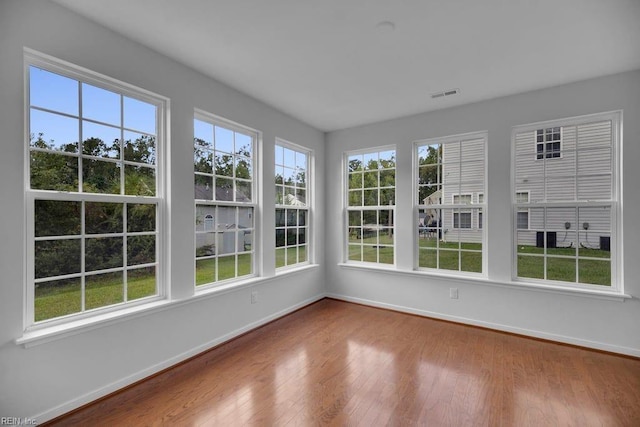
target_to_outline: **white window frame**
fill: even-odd
[[[567,118],[516,126],[512,128],[511,144],[512,148],[511,174],[512,214],[512,281],[521,283],[526,282],[544,285],[550,285],[578,290],[595,291],[608,291],[619,294],[624,294],[623,271],[623,248],[622,211],[621,207],[622,195],[622,127],[623,111],[614,111]],[[517,157],[516,138],[519,133],[534,132],[541,128],[578,126],[610,120],[611,124],[611,169],[611,200],[579,200],[555,202],[543,201],[530,202],[526,204],[517,203],[515,199],[517,185],[516,178],[516,161]],[[581,283],[519,277],[517,272],[518,258],[518,233],[515,213],[520,209],[529,207],[542,208],[567,207],[574,208],[609,207],[611,212],[610,249],[611,281],[610,286],[596,285]],[[546,249],[545,247],[544,262],[544,270],[546,275]],[[576,160],[576,170],[579,162]],[[580,259],[585,258],[575,255]],[[546,230],[544,234],[546,242]],[[575,280],[579,280],[578,274]]]
[[[252,155],[250,159],[252,168],[251,185],[251,202],[237,201],[216,200],[216,190],[215,177],[212,190],[214,199],[194,199],[194,227],[193,231],[196,238],[194,245],[194,272],[196,272],[198,260],[214,259],[216,264],[215,273],[217,279],[219,271],[217,267],[220,257],[235,256],[235,269],[237,274],[239,268],[238,255],[251,254],[251,273],[226,279],[217,280],[207,283],[198,284],[195,276],[194,285],[196,294],[201,293],[210,289],[235,283],[241,283],[245,280],[260,276],[259,266],[260,246],[259,196],[258,192],[260,172],[259,167],[259,159],[262,134],[259,131],[200,109],[194,109],[193,124],[197,120],[219,127],[252,137]],[[252,243],[250,251],[238,251],[237,245],[233,252],[200,257],[196,256],[197,244],[197,235],[207,233],[203,231],[198,231],[196,222],[198,206],[210,206],[214,208],[236,208],[236,226],[239,222],[238,213],[240,208],[250,208],[250,217],[253,223],[252,234]],[[233,164],[234,174],[233,178],[235,187],[235,164]],[[219,223],[218,219],[214,217],[215,224]],[[197,175],[194,170],[194,179]],[[215,169],[211,175],[215,175]],[[196,146],[194,141],[192,146]],[[237,232],[238,228],[233,230]]]
[[[25,332],[39,330],[120,311],[165,299],[167,295],[166,282],[165,212],[166,208],[165,191],[165,152],[168,146],[167,117],[169,109],[169,99],[157,94],[76,65],[36,51],[24,48],[24,132],[25,138],[24,173],[24,184],[26,212],[26,269],[24,322]],[[156,126],[155,165],[146,167],[155,169],[156,181],[155,196],[139,196],[120,194],[91,193],[81,191],[73,192],[30,189],[30,110],[30,70],[32,66],[84,83],[156,106]],[[86,272],[82,266],[80,273],[59,276],[60,279],[76,277],[81,279],[81,311],[70,314],[35,322],[35,216],[35,200],[67,201],[81,203],[81,221],[84,222],[84,203],[98,202],[123,204],[123,233],[110,233],[107,237],[122,237],[125,241],[123,251],[123,266],[111,269]],[[91,309],[85,309],[85,279],[97,274],[123,271],[125,279],[123,293],[124,302]],[[155,268],[156,291],[154,295],[127,302],[126,272],[147,267]],[[156,243],[155,262],[131,266],[127,265],[126,237],[132,235],[155,235]],[[156,204],[156,223],[154,232],[131,233],[126,230],[126,208],[127,204]],[[83,155],[80,147],[77,152],[68,156],[78,158],[80,169]],[[78,236],[82,242],[89,236],[93,239],[102,235],[90,235],[82,231]],[[77,118],[81,128],[83,117],[81,109],[77,115],[67,116]],[[117,163],[134,165],[138,164],[121,158]],[[53,110],[39,109],[63,115],[66,114]],[[84,267],[84,246],[80,251]],[[83,189],[80,181],[78,190]],[[127,129],[121,124],[121,131]],[[124,181],[120,191],[124,191]]]
[[[385,266],[390,268],[397,266],[397,244],[396,213],[397,179],[397,150],[395,145],[387,145],[365,149],[349,151],[343,153],[343,200],[344,224],[342,229],[343,235],[343,262],[350,264],[370,265]],[[364,205],[364,198],[361,205],[357,206],[349,206],[350,193],[349,184],[350,177],[349,166],[349,157],[358,155],[377,154],[393,150],[396,161],[394,168],[378,169],[379,171],[384,170],[394,170],[394,201],[393,205],[380,205],[380,200],[378,197],[378,205]],[[350,242],[350,229],[349,218],[350,212],[360,212],[361,221],[363,221],[365,211],[376,211],[376,215],[379,219],[379,211],[390,211],[393,218],[393,226],[385,228],[391,228],[393,235],[393,263],[380,263],[380,244],[372,246],[377,247],[376,254],[376,261],[350,260],[349,251],[349,245],[357,245]],[[381,189],[389,189],[392,187],[382,187],[379,179],[377,187],[366,187],[370,190],[377,189],[379,194]],[[362,256],[364,257],[364,247],[369,245],[360,242]],[[364,232],[364,223],[360,227]],[[366,188],[362,187],[363,192]],[[390,246],[386,244],[383,246]]]
[[[434,268],[424,267],[419,266],[420,248],[420,229],[418,228],[414,234],[415,241],[414,246],[414,270],[455,276],[488,277],[488,247],[487,243],[488,229],[484,223],[487,217],[487,205],[486,195],[488,159],[487,155],[488,141],[488,131],[479,131],[469,133],[453,135],[437,138],[432,138],[414,141],[413,146],[413,189],[414,211],[414,224],[419,224],[419,210],[431,209],[450,210],[469,208],[473,212],[473,208],[481,208],[477,211],[483,213],[483,227],[475,229],[481,234],[482,240],[482,265],[482,272],[462,271],[461,266],[462,262],[459,255],[458,271],[440,268],[439,259]],[[484,146],[484,170],[482,175],[483,191],[477,192],[483,195],[484,200],[474,205],[471,200],[470,204],[435,204],[427,205],[420,200],[419,169],[419,157],[418,150],[420,146],[439,145],[443,146],[449,143],[454,143],[482,138]],[[462,242],[458,242],[458,253],[464,252],[477,252],[463,249]],[[444,177],[440,177],[441,182],[437,183],[441,192],[444,188]],[[449,249],[440,249],[440,236],[435,248],[436,252]],[[472,228],[468,229],[455,228],[455,230],[473,230],[473,213],[472,214]],[[466,195],[470,193],[452,193],[451,201],[453,202],[453,195],[459,194]],[[445,236],[446,232],[443,226],[440,230]],[[445,163],[441,160],[443,167]]]
[[[277,233],[277,229],[284,229],[285,233],[285,244],[284,248],[285,258],[285,265],[276,268],[277,272],[306,265],[313,263],[314,256],[313,245],[313,202],[314,198],[312,173],[313,169],[313,151],[307,148],[280,138],[276,138],[274,149],[276,153],[278,146],[292,150],[298,154],[302,154],[306,156],[306,169],[305,171],[306,185],[305,189],[306,193],[305,206],[295,205],[279,204],[276,199],[275,207],[276,211],[280,209],[302,211],[306,211],[306,223],[304,227],[306,230],[306,260],[288,264],[288,250],[293,247],[297,247],[299,252],[299,248],[302,244],[290,245],[286,244],[287,236],[287,230],[295,227],[278,227],[274,224]],[[275,164],[277,174],[277,167],[285,165],[280,165],[277,158]],[[276,261],[278,248],[276,247]],[[299,225],[294,229],[300,229]]]

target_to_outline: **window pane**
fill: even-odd
[[[216,185],[215,200],[222,201],[234,201],[233,186],[233,180],[224,178],[216,177],[215,182]]]
[[[145,236],[131,236],[127,238],[127,266],[151,263],[155,263],[156,245],[156,239],[154,235],[149,235]]]
[[[196,260],[196,270],[195,274],[196,278],[196,286],[211,283],[215,281],[215,272],[216,259],[214,258],[208,259]]]
[[[349,189],[355,189],[362,188],[362,180],[363,174],[358,172],[353,173],[349,174]]]
[[[78,159],[74,157],[40,152],[32,152],[30,156],[30,189],[65,191],[74,192],[78,192]]]
[[[236,271],[236,258],[234,254],[230,256],[218,257],[218,280],[226,280],[237,276]]]
[[[220,176],[233,177],[233,157],[232,155],[216,151],[215,154],[215,174]]]
[[[156,231],[156,204],[127,204],[127,232],[135,232]]]
[[[276,252],[276,268],[280,268],[286,265],[285,255],[286,257],[286,250],[284,249],[277,249]]]
[[[65,77],[61,75],[44,70],[34,66],[29,66],[29,78],[30,88],[29,92],[31,105],[65,113],[73,115],[78,115],[79,86],[76,80]]]
[[[120,159],[120,150],[121,130],[118,128],[96,124],[91,122],[83,121],[83,154],[96,157]]]
[[[125,96],[123,97],[124,107],[124,127],[137,131],[143,132],[156,135],[156,119],[157,109],[154,105]]]
[[[439,269],[453,270],[458,271],[459,269],[459,252],[455,250],[445,250],[441,249],[438,253],[439,257]]]
[[[235,175],[237,178],[250,179],[252,178],[252,167],[250,159],[245,157],[236,157],[236,168]]]
[[[121,125],[121,96],[116,93],[84,83],[82,83],[82,113],[84,117],[98,121],[119,126]]]
[[[547,280],[552,280],[572,282],[576,282],[576,260],[574,259],[559,258],[553,257],[547,257]]]
[[[419,249],[419,257],[418,266],[424,268],[437,268],[437,251],[429,249]]]
[[[93,271],[121,267],[123,266],[123,237],[89,238],[85,240],[85,271]]]
[[[238,256],[238,276],[243,276],[247,275],[252,274],[252,254],[242,254]]]
[[[120,303],[124,301],[124,284],[122,271],[104,274],[92,275],[87,276],[85,280],[85,309],[92,309]]]
[[[348,260],[355,261],[362,261],[362,246],[360,245],[349,245],[348,248],[349,253],[348,254]]]
[[[70,240],[61,240],[39,241],[35,241],[35,279],[40,278],[57,276],[78,273],[81,271],[81,243],[79,239],[72,239]]]
[[[234,152],[233,131],[217,126],[215,126],[215,149],[227,153],[231,154]]]
[[[154,168],[149,167],[125,165],[125,194],[129,195],[146,196],[152,197],[156,195],[156,172]]]
[[[196,174],[194,182],[194,196],[196,200],[213,200],[213,177],[202,175]]]
[[[194,141],[197,145],[201,145],[205,146],[209,148],[213,148],[213,125],[209,123],[196,119],[194,119]]]
[[[152,165],[156,163],[156,141],[155,137],[147,135],[125,131],[124,134],[124,159],[128,161]],[[209,158],[207,173],[211,173],[211,162]]]
[[[34,109],[30,110],[30,143],[31,147],[74,153],[78,153],[79,129],[78,119],[68,117]]]
[[[251,157],[253,152],[253,138],[249,135],[241,134],[243,133],[234,132],[235,142],[234,140],[235,146],[235,154],[247,157]],[[224,151],[227,149],[218,148]]]
[[[146,297],[152,296],[157,294],[156,267],[146,267],[144,268],[131,269],[127,270],[127,300],[130,301]]]
[[[248,181],[244,181],[236,180],[236,201],[241,202],[252,202],[252,182]]]
[[[589,260],[581,259],[578,261],[579,269],[579,281],[582,283],[607,286],[611,286],[611,262],[609,261]]]
[[[482,272],[482,252],[473,252],[461,251],[460,255],[461,257],[461,271],[474,272],[478,273]]]
[[[123,233],[123,205],[119,203],[85,202],[85,232],[88,234],[96,234],[119,233]]]
[[[83,192],[97,193],[120,194],[121,185],[120,172],[121,169],[119,164],[114,162],[101,161],[97,160],[83,159]]]
[[[544,257],[539,257],[522,255],[518,255],[518,262],[517,271],[518,277],[540,279],[544,279]]]
[[[81,203],[77,202],[42,200],[35,200],[35,237],[52,236],[77,235],[81,233]]]
[[[69,279],[45,282],[36,284],[35,289],[34,313],[36,322],[80,312],[82,305],[81,282],[79,278]]]
[[[353,191],[349,191],[349,206],[362,206],[362,191],[360,190],[357,190]]]
[[[363,164],[362,155],[355,155],[353,156],[349,156],[348,161],[348,171],[351,172],[358,171],[362,171],[364,167],[363,168]]]

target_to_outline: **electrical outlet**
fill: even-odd
[[[256,304],[258,301],[258,291],[252,291],[251,294],[251,304]]]
[[[450,288],[450,298],[453,299],[458,299],[458,289],[456,288]]]

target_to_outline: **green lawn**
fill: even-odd
[[[446,270],[482,273],[482,243],[456,242],[443,242],[433,238],[419,238],[419,258],[418,263],[419,267],[428,268],[438,268]]]
[[[278,268],[303,262],[307,262],[307,249],[306,245],[302,245],[286,248],[282,248],[276,249],[276,268]]]
[[[225,256],[219,256],[217,266],[217,280],[220,281],[251,274],[252,270],[252,259],[251,254],[240,254],[238,257],[238,268],[236,272],[236,266],[235,255]],[[212,259],[196,260],[196,269],[195,273],[196,279],[196,286],[212,283],[216,281],[216,258],[210,258]]]
[[[35,321],[40,321],[75,313],[81,312],[81,284],[80,279],[70,279],[39,284],[35,291]],[[109,273],[93,276],[86,276],[85,289],[85,309],[89,310],[123,302],[124,289],[122,277],[122,273]],[[130,270],[127,285],[127,297],[128,301],[150,296],[156,294],[156,287],[155,272],[153,268],[144,268],[139,270]]]
[[[363,239],[359,239],[355,236],[350,236],[350,242],[364,243],[363,245],[357,244],[349,244],[349,260],[369,262],[378,262],[382,264],[394,264],[394,237],[387,234],[382,234],[378,237],[368,237]]]

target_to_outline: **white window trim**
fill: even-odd
[[[205,205],[223,207],[238,207],[253,208],[253,223],[252,266],[252,273],[250,274],[199,285],[194,284],[195,294],[200,295],[214,288],[222,287],[235,284],[241,285],[244,281],[262,276],[260,259],[261,255],[261,234],[259,205],[260,191],[262,187],[260,180],[260,160],[262,141],[262,132],[252,128],[200,109],[195,108],[193,119],[202,121],[244,134],[249,133],[253,139],[252,168],[251,190],[252,202],[223,201],[200,199],[194,199],[194,218],[193,235],[197,234],[196,230],[195,217],[198,205]],[[196,242],[194,242],[194,258],[193,267],[195,273],[196,265]],[[237,247],[234,254],[238,256]],[[215,196],[215,182],[213,190]]]
[[[384,205],[368,206],[363,205],[359,206],[349,206],[349,171],[348,167],[349,157],[355,155],[362,155],[390,151],[394,151],[396,156],[396,167],[392,170],[396,171],[393,190],[397,191],[397,150],[396,145],[386,145],[371,148],[347,151],[343,153],[342,171],[343,205],[343,221],[341,230],[343,242],[343,263],[358,265],[374,265],[386,266],[389,268],[396,268],[397,264],[397,243],[396,204],[389,206]],[[376,262],[361,261],[349,260],[349,211],[357,211],[361,212],[366,210],[374,210],[378,211],[385,210],[391,210],[394,217],[393,232],[393,264],[387,264]],[[377,189],[386,188],[378,186]]]
[[[24,113],[24,181],[26,231],[25,274],[23,323],[25,334],[38,331],[43,333],[66,324],[72,324],[111,314],[115,316],[124,315],[137,306],[144,310],[146,306],[154,306],[167,297],[167,265],[169,242],[168,225],[165,221],[166,200],[165,196],[166,166],[167,162],[164,151],[169,152],[169,134],[168,130],[170,102],[168,98],[77,65],[25,47],[23,51]],[[156,115],[156,197],[55,191],[30,189],[30,89],[29,69],[31,65],[57,74],[157,106]],[[85,202],[144,203],[157,203],[156,218],[156,260],[154,264],[156,268],[156,294],[129,302],[125,302],[35,322],[35,289],[33,285],[35,280],[35,231],[34,227],[35,213],[35,200],[40,198],[50,200],[63,200]],[[124,271],[131,266],[123,266]]]
[[[612,192],[611,202],[595,203],[596,206],[603,205],[611,207],[611,286],[607,287],[599,285],[581,284],[558,281],[517,277],[517,235],[516,224],[512,222],[512,275],[511,280],[516,284],[522,284],[543,287],[551,286],[587,292],[601,291],[605,288],[607,293],[618,295],[624,295],[623,234],[622,226],[623,222],[623,215],[621,207],[622,199],[622,180],[623,172],[622,168],[623,148],[623,110],[616,110],[607,112],[591,114],[528,124],[513,127],[511,134],[511,181],[512,209],[518,210],[519,205],[515,202],[516,184],[516,135],[542,128],[577,126],[602,121],[611,121],[612,125]],[[579,207],[592,207],[594,202],[587,201],[557,202],[537,202],[535,207],[565,207],[569,205]],[[511,214],[514,222],[515,215]]]
[[[315,162],[314,151],[301,145],[293,143],[284,139],[276,137],[274,148],[278,145],[307,155],[306,184],[306,199],[305,206],[293,206],[289,205],[275,204],[275,209],[302,209],[307,211],[307,233],[306,240],[307,260],[305,261],[276,268],[276,273],[297,268],[315,263],[315,252],[314,248],[315,244],[313,220],[315,196],[313,189],[313,185],[315,176],[313,174]]]
[[[488,131],[481,131],[417,140],[413,142],[413,152],[412,179],[414,211],[414,224],[418,224],[419,220],[418,216],[421,209],[443,209],[456,208],[456,205],[426,205],[417,202],[419,195],[419,187],[418,183],[419,171],[418,147],[421,146],[438,144],[443,145],[453,142],[458,142],[463,140],[478,139],[483,139],[484,143],[484,156],[483,158],[485,166],[483,175],[484,189],[481,193],[486,194],[488,179]],[[487,223],[488,213],[488,199],[485,195],[482,203],[477,203],[477,207],[481,208],[483,213],[483,228],[476,230],[482,234],[482,273],[459,271],[445,270],[437,268],[433,268],[419,267],[419,241],[418,232],[414,231],[414,241],[413,245],[414,251],[414,271],[439,277],[445,276],[454,278],[459,277],[488,278],[488,244],[487,240],[489,228]]]

